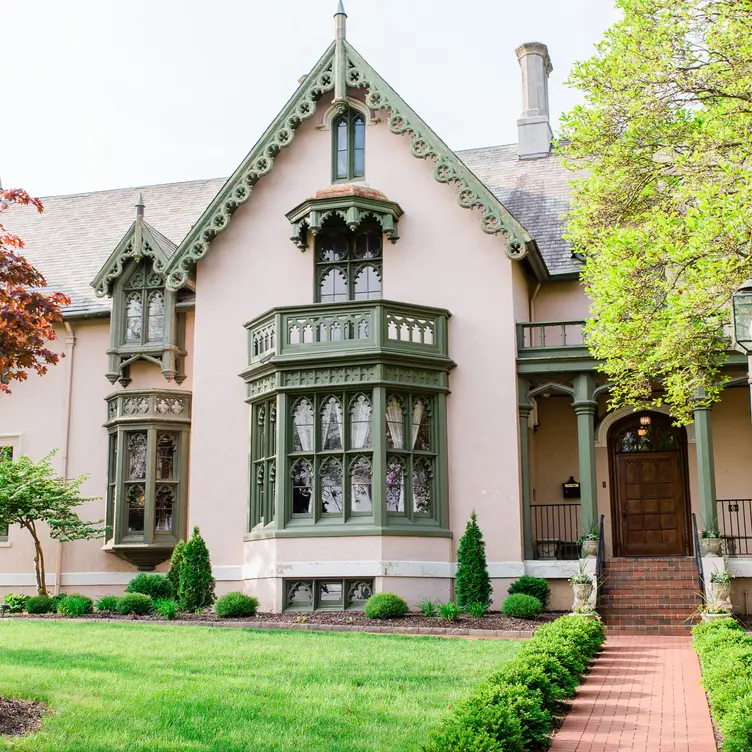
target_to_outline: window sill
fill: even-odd
[[[0,540],[0,548],[8,548],[12,547],[12,543],[6,540]]]
[[[296,525],[279,530],[271,527],[255,529],[244,536],[244,542],[276,538],[296,538],[386,536],[430,537],[453,538],[452,531],[442,528],[437,525],[429,526],[411,524],[380,526],[357,524],[319,525]]]

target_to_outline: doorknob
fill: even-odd
[[[623,520],[624,518],[625,520],[627,516],[627,512],[625,508],[622,508],[621,512]]]

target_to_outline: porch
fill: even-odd
[[[573,560],[579,557],[578,540],[582,534],[594,530],[600,515],[604,515],[604,551],[607,558],[626,556],[687,556],[695,554],[693,513],[699,528],[719,527],[725,555],[738,560],[752,557],[752,498],[752,473],[748,470],[752,447],[752,427],[745,358],[732,354],[728,367],[730,379],[721,401],[710,409],[697,406],[694,422],[685,428],[673,427],[670,415],[663,408],[637,413],[626,407],[612,412],[607,408],[609,388],[584,344],[583,321],[525,322],[517,325],[519,429],[525,560]]]

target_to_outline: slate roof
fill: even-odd
[[[171,255],[225,182],[226,178],[210,179],[42,198],[45,210],[41,215],[31,208],[13,206],[1,218],[2,223],[25,241],[24,256],[45,275],[50,289],[66,292],[72,301],[65,315],[86,315],[108,312],[110,299],[97,298],[90,284],[132,223],[139,191],[143,193],[146,219],[166,253]],[[572,175],[562,167],[558,158],[520,161],[517,156],[517,145],[513,144],[456,152],[460,158],[522,224],[536,241],[551,276],[570,275],[579,271],[579,264],[573,259],[569,245],[562,239],[563,215],[569,208],[569,181]]]

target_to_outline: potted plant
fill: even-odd
[[[582,534],[578,540],[577,543],[580,548],[582,557],[593,557],[597,556],[598,550],[598,535],[597,528],[593,528],[588,532]]]
[[[589,605],[582,605],[574,608],[571,613],[576,616],[580,616],[584,618],[595,619],[601,619],[595,608]]]
[[[592,595],[594,583],[593,579],[584,569],[580,562],[579,571],[570,577],[569,581],[573,588],[574,597],[573,610],[575,610],[579,607],[589,605],[590,599]]]
[[[708,528],[701,532],[700,546],[701,556],[721,556],[721,546],[722,542],[720,536],[719,530],[716,528]]]
[[[710,576],[710,591],[713,603],[730,610],[732,590],[732,582],[733,576],[726,570],[718,570],[712,572]]]
[[[712,621],[730,617],[732,613],[724,606],[707,604],[699,608],[699,612],[703,621]]]

